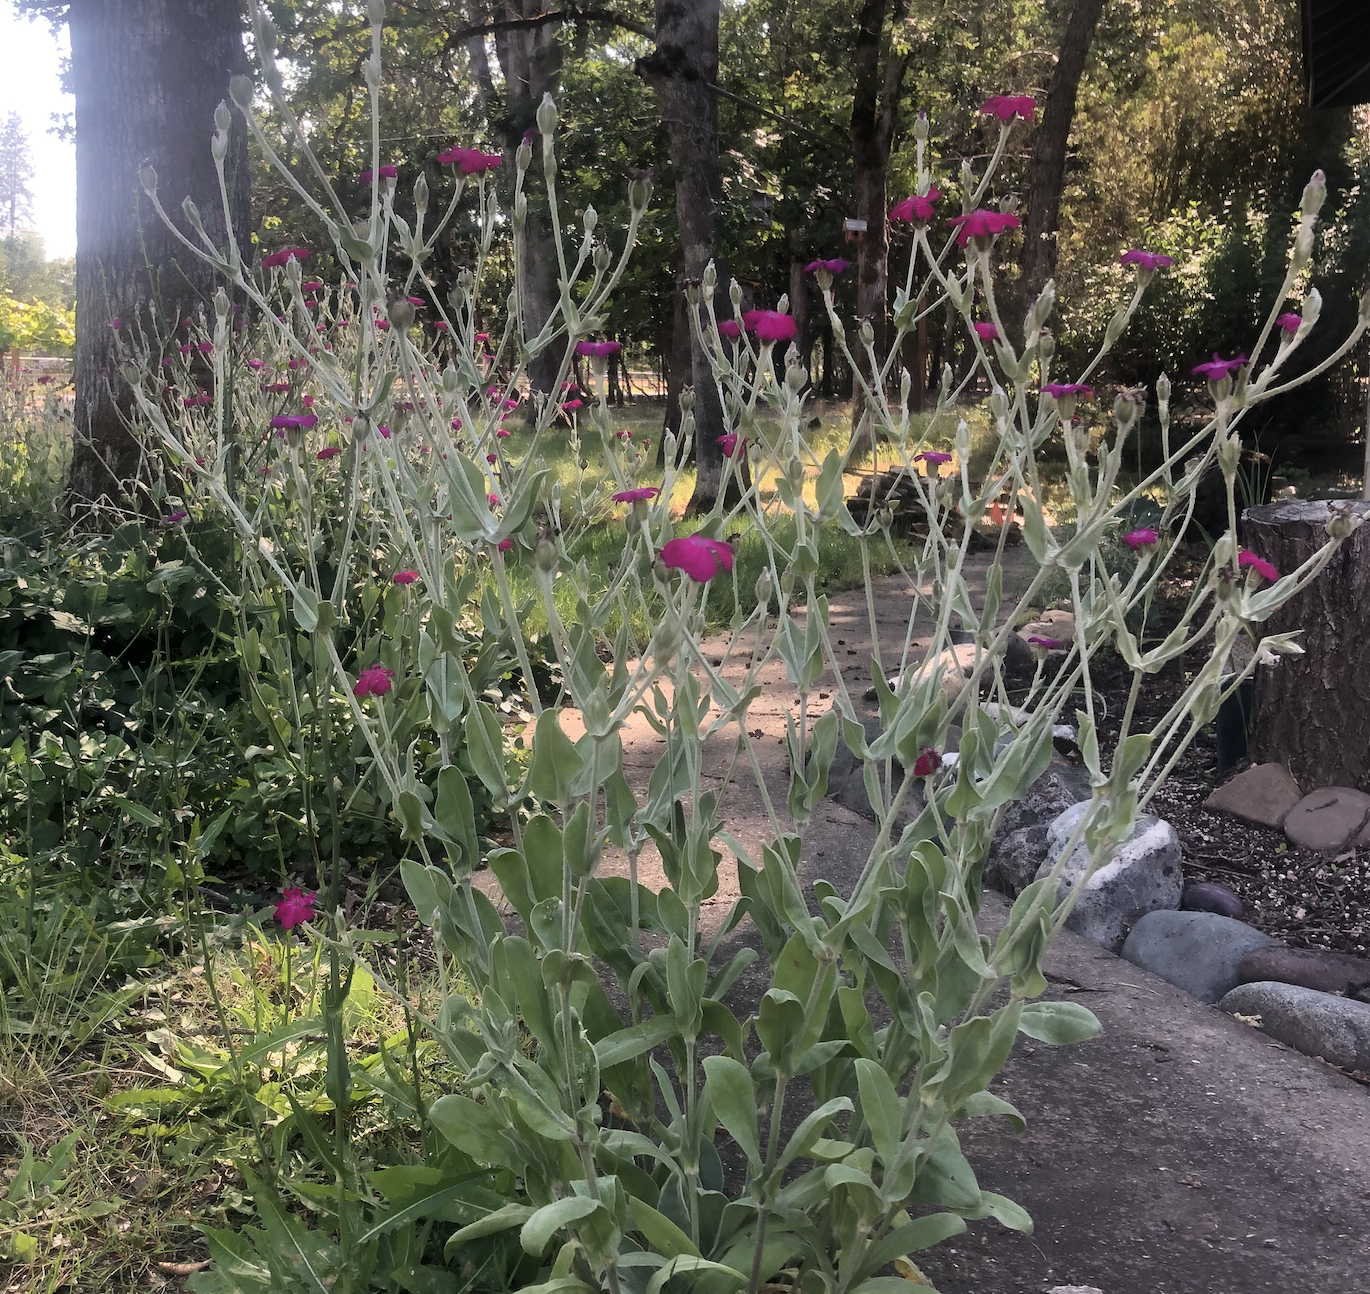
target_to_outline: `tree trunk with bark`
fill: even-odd
[[[1059,221],[1069,135],[1076,107],[1078,89],[1105,0],[1075,0],[1064,33],[1059,55],[1050,83],[1029,166],[1021,271],[1025,308],[1033,302],[1056,270]]]
[[[883,357],[888,340],[888,276],[887,173],[909,53],[899,49],[893,35],[908,13],[909,0],[864,0],[858,17],[853,62],[855,84],[850,122],[856,216],[867,224],[857,243],[857,317],[872,326],[876,359]],[[857,454],[874,450],[874,436],[860,382],[875,380],[858,325],[847,339],[860,376],[853,374],[852,452]]]
[[[504,74],[505,94],[502,128],[506,171],[513,176],[515,153],[527,131],[533,131],[533,161],[524,184],[529,203],[524,226],[518,238],[517,252],[520,264],[519,305],[527,338],[536,337],[559,303],[558,268],[541,163],[542,149],[536,126],[536,113],[545,93],[557,94],[562,62],[558,21],[550,21],[525,28],[496,33],[496,50]],[[549,394],[556,382],[561,356],[551,347],[529,361],[527,369],[533,391]],[[505,0],[496,16],[506,19],[533,18],[555,7],[547,0]]]
[[[1248,749],[1253,761],[1284,763],[1306,791],[1335,784],[1370,792],[1370,528],[1367,524],[1344,542],[1315,581],[1257,628],[1265,634],[1299,631],[1304,655],[1280,657],[1277,664],[1257,666]],[[1288,500],[1246,510],[1241,520],[1241,542],[1284,574],[1294,570],[1326,541],[1326,524],[1332,510],[1326,502]],[[1355,503],[1358,513],[1370,513],[1370,503]]]
[[[121,337],[127,351],[139,333],[151,343],[154,364],[180,322],[211,297],[218,284],[214,271],[187,251],[162,224],[140,187],[139,170],[147,162],[156,169],[161,203],[193,241],[198,241],[179,210],[186,195],[197,203],[207,233],[221,247],[227,240],[223,206],[210,150],[215,108],[228,98],[229,76],[246,70],[239,0],[73,0],[68,14],[75,107],[77,180],[77,320],[74,374],[76,441],[68,485],[69,506],[82,512],[103,500],[125,510],[147,472],[140,443],[127,427],[132,395],[119,373]],[[250,186],[244,125],[235,108],[227,168],[234,227],[245,255],[249,252]]]
[[[700,281],[710,260],[715,261],[718,282],[713,305],[720,318],[731,317],[727,266],[715,256],[715,237],[719,198],[717,82],[718,68],[719,0],[655,0],[655,51],[637,62],[637,72],[656,89],[674,177],[681,264],[677,293]],[[696,486],[690,505],[692,512],[708,511],[717,499],[722,479],[723,456],[717,440],[723,433],[722,407],[709,359],[690,331],[690,377],[694,392]],[[678,330],[674,353],[683,358],[685,342]],[[667,410],[668,426],[672,413],[670,391]],[[677,327],[681,320],[681,306],[677,304]],[[673,364],[672,385],[679,380]]]

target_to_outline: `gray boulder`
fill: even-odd
[[[1232,1014],[1260,1018],[1263,1030],[1289,1046],[1310,1056],[1317,1056],[1344,1069],[1370,1073],[1370,1005],[1300,986],[1267,981],[1236,986],[1221,999],[1220,1008]]]
[[[1241,922],[1215,913],[1152,911],[1137,921],[1122,947],[1121,955],[1127,960],[1163,978],[1203,1002],[1216,1003],[1238,985],[1241,959],[1256,949],[1278,946],[1280,942]]]
[[[1370,985],[1370,960],[1322,949],[1276,947],[1256,950],[1243,958],[1238,969],[1239,983],[1273,981],[1296,985],[1326,993],[1334,993],[1349,997],[1360,996]]]
[[[1105,863],[1089,876],[1090,857],[1082,843],[1067,861],[1060,878],[1060,897],[1063,901],[1073,888],[1082,887],[1066,926],[1110,951],[1119,951],[1137,915],[1179,907],[1183,886],[1180,842],[1171,824],[1147,814],[1138,820],[1132,838],[1117,848]],[[1047,830],[1047,853],[1036,871],[1036,880],[1045,878],[1090,806],[1079,802],[1054,819]]]
[[[985,884],[1014,898],[1031,882],[1048,853],[1047,837],[1050,824],[1070,807],[1090,797],[1089,773],[1082,767],[1060,763],[1051,766],[1035,781],[1023,798],[1007,806],[990,848],[983,873]]]

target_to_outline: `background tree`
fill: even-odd
[[[71,82],[76,99],[77,229],[76,443],[68,486],[75,508],[106,498],[123,505],[142,468],[139,445],[127,429],[128,398],[118,374],[120,333],[140,331],[153,339],[154,348],[167,343],[180,320],[204,303],[216,285],[211,271],[189,256],[160,224],[139,188],[139,167],[150,162],[158,172],[163,200],[174,212],[185,195],[197,201],[210,237],[224,242],[224,217],[209,147],[215,107],[226,97],[229,74],[245,69],[238,0],[73,0],[66,10],[71,46]],[[246,244],[250,195],[244,132],[235,113],[234,140],[228,159],[235,225]]]
[[[18,110],[11,110],[0,125],[0,227],[6,240],[13,240],[32,216],[33,193],[30,186],[34,175],[29,139]]]
[[[709,261],[715,261],[718,281],[714,304],[719,315],[729,318],[728,268],[716,255],[715,237],[721,196],[718,160],[718,112],[719,0],[656,0],[655,51],[637,62],[638,72],[656,89],[663,128],[668,141],[680,242],[678,291],[699,286]],[[696,484],[690,507],[696,511],[707,511],[717,498],[722,478],[723,453],[717,442],[723,430],[722,409],[707,355],[692,330],[690,355],[694,396]],[[682,327],[682,315],[677,304],[676,331]]]
[[[1023,220],[1023,249],[1021,267],[1024,305],[1036,299],[1047,281],[1055,274],[1057,255],[1056,241],[1070,132],[1076,109],[1077,93],[1105,0],[1076,0],[1070,10],[1055,67],[1050,80],[1028,170],[1026,204]]]

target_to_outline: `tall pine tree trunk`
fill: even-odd
[[[75,360],[75,448],[68,485],[69,505],[80,511],[103,499],[126,509],[146,474],[140,445],[126,427],[132,395],[119,373],[119,336],[132,340],[140,331],[152,340],[154,361],[178,324],[218,287],[213,270],[186,251],[157,218],[139,185],[139,167],[148,162],[156,169],[162,203],[181,224],[180,203],[187,194],[198,204],[207,233],[221,247],[226,241],[224,212],[210,150],[215,108],[228,98],[229,75],[245,70],[239,0],[73,0],[68,14],[75,107],[77,176],[77,318]],[[249,230],[250,194],[245,131],[236,109],[228,160],[233,223],[245,252]]]
[[[1029,167],[1021,271],[1025,307],[1035,300],[1048,280],[1056,273],[1057,241],[1069,135],[1075,112],[1078,88],[1105,0],[1075,0],[1064,32],[1059,57],[1052,76]]]
[[[558,92],[562,58],[558,37],[561,21],[549,21],[525,28],[496,34],[496,48],[505,79],[504,150],[507,171],[513,172],[514,153],[527,131],[533,131],[533,161],[524,185],[528,201],[527,217],[517,242],[520,264],[519,305],[528,338],[536,336],[559,304],[558,269],[541,163],[542,151],[536,132],[536,112],[545,94]],[[531,386],[537,392],[550,393],[559,368],[560,354],[553,346],[529,361],[528,370]],[[533,18],[555,7],[547,0],[505,0],[500,16],[507,18]]]
[[[907,14],[910,0],[894,0],[887,37],[886,26],[887,0],[864,0],[859,14],[853,62],[855,81],[850,127],[856,216],[867,224],[857,244],[857,317],[871,324],[877,361],[884,355],[888,340],[887,279],[888,273],[887,172],[909,53],[900,51],[893,34]],[[853,375],[852,454],[874,450],[874,435],[857,375]],[[876,380],[857,325],[848,339],[861,378],[868,384]]]
[[[726,266],[715,255],[716,219],[719,205],[718,132],[717,97],[712,89],[718,79],[719,0],[655,0],[656,47],[652,54],[638,61],[637,70],[657,91],[673,171],[680,244],[680,281],[677,292],[700,281],[709,262],[714,259],[718,278],[714,306],[720,318],[731,317]],[[707,511],[715,503],[722,480],[723,453],[717,442],[723,431],[722,407],[707,355],[692,336],[690,341],[691,377],[694,394],[696,485],[690,506],[693,511]],[[674,353],[683,355],[684,339],[678,337]]]

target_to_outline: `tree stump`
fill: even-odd
[[[1275,664],[1256,667],[1249,747],[1252,761],[1284,763],[1306,791],[1331,784],[1370,791],[1370,522],[1344,542],[1315,581],[1256,629],[1267,634],[1297,631],[1304,655],[1283,657]],[[1325,542],[1332,509],[1327,502],[1290,499],[1246,510],[1240,528],[1243,545],[1272,563],[1282,575],[1293,571]],[[1370,511],[1370,503],[1351,504],[1362,515]]]

